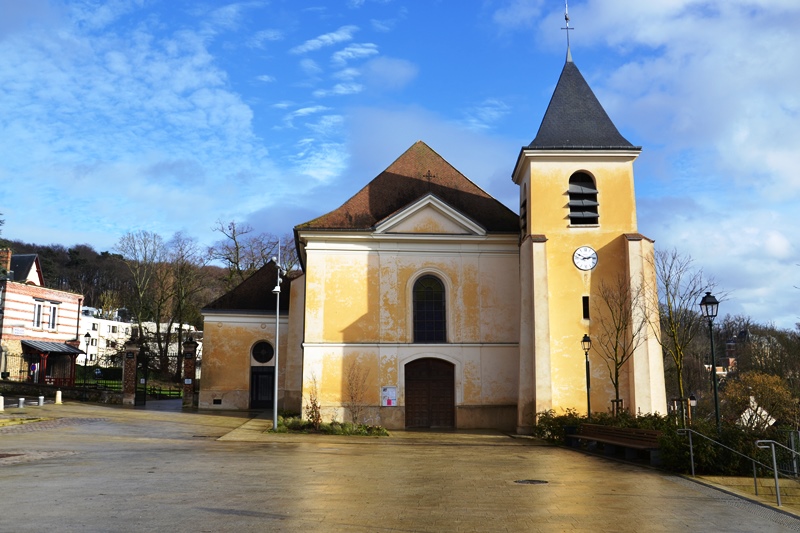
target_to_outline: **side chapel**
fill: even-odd
[[[302,272],[290,272],[278,297],[273,293],[280,272],[271,262],[242,284],[205,308],[205,342],[199,408],[240,409],[273,407],[276,320],[279,333],[278,406],[299,413],[313,393],[319,400],[325,417],[348,421],[348,391],[356,381],[363,382],[363,420],[392,429],[430,427],[491,428],[528,433],[536,413],[550,409],[609,410],[615,394],[605,362],[595,349],[589,351],[591,391],[588,399],[582,338],[599,334],[599,288],[625,279],[631,294],[641,294],[648,304],[631,310],[658,319],[652,241],[637,232],[633,163],[642,149],[629,143],[616,129],[569,55],[535,139],[521,150],[511,174],[520,191],[518,215],[481,189],[420,140],[415,144],[339,208],[294,228]],[[619,386],[624,406],[634,412],[667,412],[661,348],[648,328],[643,329],[630,359],[623,365]]]

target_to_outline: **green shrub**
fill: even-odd
[[[752,476],[753,472],[753,459],[771,466],[771,451],[755,447],[755,441],[761,439],[784,443],[786,439],[785,428],[771,428],[758,432],[741,427],[733,423],[723,421],[719,437],[715,421],[698,417],[694,419],[691,429],[709,438],[724,444],[727,448],[718,445],[696,434],[692,436],[695,470],[699,474],[732,475]],[[662,432],[659,441],[662,468],[669,471],[687,473],[692,469],[688,435],[677,433],[680,428],[674,417],[654,414],[634,415],[624,410],[616,416],[610,413],[593,413],[591,423],[621,427],[657,430]],[[566,434],[576,431],[579,425],[587,422],[587,418],[568,408],[563,414],[558,415],[552,410],[537,413],[533,435],[551,442],[563,443]]]
[[[328,423],[320,423],[317,428],[311,420],[305,420],[299,417],[279,418],[278,433],[316,433],[332,435],[380,436],[388,436],[389,434],[387,430],[381,426],[360,424],[346,423],[335,421]]]

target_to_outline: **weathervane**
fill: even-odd
[[[568,13],[568,0],[565,0],[565,21],[566,25],[561,29],[566,31],[567,37],[567,49],[569,54],[570,46],[569,31],[575,29],[569,27],[570,19]]]

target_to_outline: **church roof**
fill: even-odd
[[[378,223],[424,196],[431,193],[455,209],[463,213],[485,228],[487,232],[519,232],[518,216],[463,175],[424,142],[417,141],[385,170],[337,209],[308,222],[296,226],[294,230],[371,230]]]
[[[634,146],[621,135],[609,117],[574,63],[568,58],[544,116],[537,135],[527,148],[545,150],[595,149],[620,150],[641,149]]]
[[[274,262],[270,261],[233,289],[205,306],[201,311],[222,312],[266,312],[270,314],[274,313],[276,305],[276,298],[272,291],[277,284],[277,268]],[[290,271],[282,280],[280,298],[280,313],[288,313],[290,298],[289,286],[291,281],[300,275],[300,271]]]

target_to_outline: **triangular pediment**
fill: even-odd
[[[432,234],[475,235],[485,235],[486,231],[482,226],[430,193],[376,224],[375,233]]]

